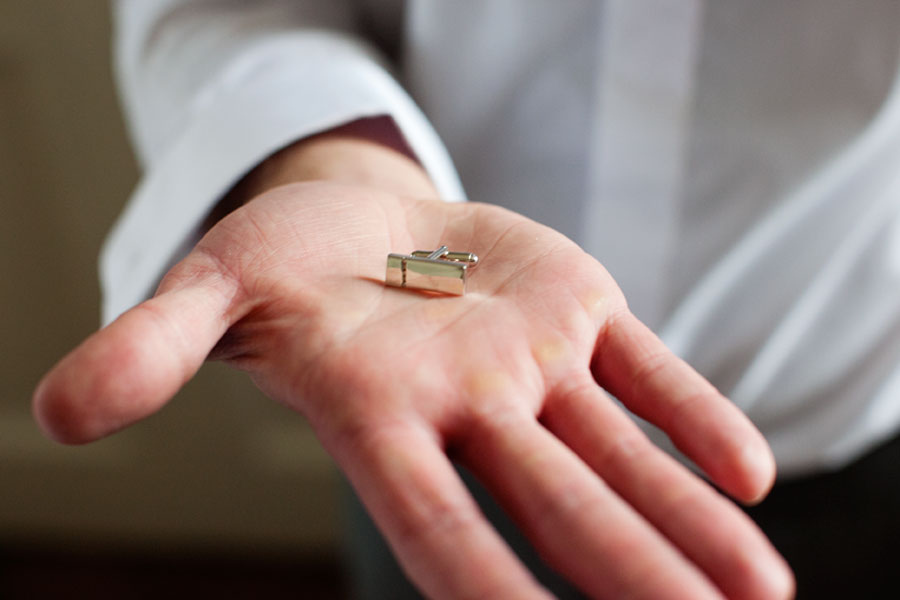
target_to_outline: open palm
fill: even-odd
[[[493,206],[418,201],[349,186],[309,183],[274,188],[219,222],[165,278],[157,294],[87,340],[50,373],[37,392],[36,413],[49,432],[66,442],[90,441],[157,411],[195,372],[209,355],[248,371],[265,393],[304,414],[357,490],[411,577],[429,596],[451,598],[534,598],[546,596],[484,519],[450,463],[456,459],[477,475],[514,517],[551,564],[593,597],[700,598],[710,597],[769,598],[789,595],[790,579],[777,554],[747,518],[709,486],[653,446],[604,389],[637,414],[660,426],[723,490],[747,502],[760,498],[771,484],[775,469],[764,441],[745,418],[629,313],[620,291],[603,267],[562,235],[518,215]],[[480,255],[464,297],[441,296],[384,286],[385,255],[441,246]]]

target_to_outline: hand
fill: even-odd
[[[745,417],[631,315],[617,286],[600,265],[562,235],[503,209],[479,204],[451,205],[346,185],[304,182],[267,191],[219,222],[165,278],[156,295],[85,341],[47,375],[35,395],[35,414],[51,436],[76,444],[109,434],[158,410],[196,371],[208,355],[245,369],[268,395],[307,416],[318,437],[346,473],[412,579],[432,598],[542,598],[547,596],[484,519],[452,467],[450,457],[473,471],[504,505],[550,562],[593,598],[785,598],[793,592],[790,571],[744,513],[649,442],[632,421],[600,388],[605,388],[631,410],[661,427],[723,490],[744,501],[758,501],[773,483],[774,464],[766,443]],[[465,297],[439,297],[383,286],[386,254],[443,245],[480,255]]]

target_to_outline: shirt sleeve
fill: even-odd
[[[274,152],[296,140],[362,117],[390,116],[446,201],[463,200],[464,193],[447,151],[423,114],[395,79],[379,52],[356,34],[361,15],[356,4],[349,0],[259,0],[251,3],[222,0],[120,0],[114,4],[116,72],[130,132],[144,175],[108,238],[101,255],[101,280],[104,294],[103,323],[108,322],[149,295],[164,271],[196,242],[200,224],[219,199],[247,172]]]

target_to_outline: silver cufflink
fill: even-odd
[[[417,250],[408,255],[396,254],[392,253],[388,255],[385,283],[390,286],[425,290],[454,295],[463,295],[465,291],[467,270],[478,264],[478,257],[474,254],[466,252],[450,252],[445,245],[432,252]]]

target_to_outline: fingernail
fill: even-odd
[[[776,475],[776,462],[772,452],[767,443],[750,443],[743,448],[740,458],[742,468],[749,483],[744,500],[747,505],[755,505],[762,501],[767,495],[773,486]]]

